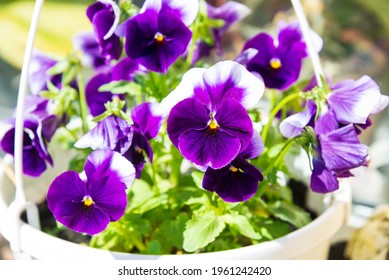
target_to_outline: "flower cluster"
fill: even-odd
[[[39,177],[45,170],[47,164],[53,164],[50,147],[52,143],[76,150],[77,156],[70,159],[69,171],[59,174],[49,187],[47,197],[48,207],[58,222],[76,232],[93,235],[91,246],[145,253],[170,253],[182,250],[195,251],[204,248],[218,236],[223,240],[212,249],[224,249],[227,243],[231,248],[273,238],[283,231],[271,231],[278,224],[285,232],[309,222],[309,215],[301,208],[293,204],[286,178],[294,178],[283,159],[286,154],[297,150],[307,152],[311,165],[302,168],[311,169],[310,187],[313,192],[326,193],[339,189],[339,178],[352,176],[351,169],[368,164],[368,148],[358,140],[358,135],[371,124],[370,116],[383,110],[389,104],[389,98],[381,94],[378,86],[368,75],[356,80],[347,80],[333,85],[322,79],[320,86],[310,82],[311,77],[300,77],[303,62],[308,56],[307,44],[297,23],[280,23],[277,37],[267,33],[259,33],[245,43],[236,58],[224,60],[222,38],[229,28],[249,14],[251,9],[232,0],[219,7],[214,7],[202,0],[146,0],[141,8],[128,1],[98,0],[85,9],[94,31],[77,34],[74,39],[74,51],[65,58],[57,60],[36,51],[30,73],[31,95],[24,118],[23,167],[25,175]],[[1,149],[13,156],[15,132],[13,127],[1,139]],[[317,53],[324,47],[321,37],[312,31],[313,44]],[[210,65],[210,57],[217,62]],[[12,127],[14,118],[8,121]]]

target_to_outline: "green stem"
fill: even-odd
[[[88,124],[87,121],[87,116],[88,112],[87,111],[87,107],[85,91],[85,86],[83,77],[80,67],[77,72],[78,72],[77,77],[77,81],[79,89],[79,98],[81,115],[82,123],[82,129],[84,134],[88,132],[89,130]]]
[[[299,98],[300,96],[300,92],[298,93],[296,93],[289,95],[280,101],[277,106],[274,107],[270,114],[269,119],[267,123],[263,129],[262,133],[262,137],[264,145],[266,145],[267,135],[268,137],[269,130],[273,120],[279,111],[286,105],[290,102],[291,102]]]
[[[281,161],[289,150],[292,145],[296,139],[300,137],[301,136],[297,136],[288,140],[283,147],[275,160],[271,161],[271,162],[268,167],[267,167],[263,173],[263,176],[266,177],[270,172],[273,168],[273,167],[278,165],[280,161]]]

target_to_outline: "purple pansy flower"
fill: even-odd
[[[97,68],[106,64],[106,58],[102,55],[102,51],[100,46],[92,32],[84,32],[78,34],[73,37],[73,44],[75,49],[80,51],[83,53],[82,60],[83,64],[88,67],[92,67]]]
[[[126,187],[130,186],[134,180],[135,172],[132,164],[118,153],[104,150],[91,152],[86,161],[85,168],[85,172],[81,174],[71,171],[67,171],[58,176],[52,183],[48,191],[47,197],[48,207],[58,221],[74,231],[91,235],[97,234],[105,229],[110,222],[119,220],[123,215],[126,209],[127,201]]]
[[[216,45],[221,53],[221,41],[223,33],[229,29],[233,24],[243,19],[249,15],[251,11],[247,6],[237,2],[233,1],[228,1],[222,5],[217,7],[207,4],[208,17],[212,19],[220,19],[224,21],[224,25],[219,28],[213,28],[212,30]]]
[[[57,75],[53,76],[48,74],[48,70],[54,66],[58,61],[51,57],[37,50],[34,50],[32,56],[31,65],[29,71],[29,76],[28,78],[29,84],[32,94],[37,95],[42,91],[47,90],[47,82],[49,81],[57,87],[60,88],[61,86],[61,75]]]
[[[114,94],[110,92],[106,91],[99,91],[99,89],[102,85],[107,84],[113,81],[128,80],[132,80],[134,74],[139,68],[138,64],[130,58],[125,58],[120,61],[112,68],[106,68],[101,72],[96,75],[89,80],[86,86],[85,93],[86,91],[86,98],[89,109],[92,116],[97,116],[105,112],[106,109],[104,105],[107,102],[111,101],[115,98],[124,99],[124,95],[118,94]]]
[[[347,80],[339,83],[331,87],[331,91],[326,98],[326,106],[322,106],[321,119],[322,121],[316,124],[316,126],[321,126],[325,129],[331,127],[330,131],[342,126],[349,124],[354,124],[358,134],[361,129],[368,127],[370,123],[369,116],[377,113],[383,110],[389,104],[389,97],[382,95],[377,84],[369,76],[364,76],[356,81],[352,80]],[[307,109],[304,111],[291,116],[282,121],[280,125],[280,132],[286,137],[293,137],[301,134],[303,128],[311,122],[313,117],[316,113],[316,105],[310,99],[307,103]],[[324,123],[325,119],[325,125],[321,125]]]
[[[166,72],[169,66],[175,62],[179,56],[185,52],[190,41],[192,34],[184,21],[190,22],[191,17],[186,17],[188,11],[192,13],[194,11],[187,8],[187,1],[184,5],[183,1],[150,0],[152,1],[146,1],[139,14],[131,18],[123,24],[119,29],[118,34],[126,36],[125,49],[128,56],[137,61],[142,65],[149,70],[157,72]],[[190,1],[190,6],[199,1]]]
[[[167,131],[172,142],[180,151],[183,156],[197,165],[217,169],[224,167],[232,161],[243,150],[248,146],[253,134],[253,124],[246,110],[256,105],[263,93],[264,89],[263,83],[238,63],[231,61],[220,62],[208,69],[191,69],[184,76],[179,86],[167,97],[160,103],[164,111],[170,112],[167,123]]]
[[[26,101],[26,110],[24,118],[23,147],[23,170],[24,174],[35,177],[40,176],[46,169],[48,164],[53,165],[53,161],[48,151],[46,143],[50,141],[59,125],[59,121],[57,117],[49,113],[47,109],[48,101],[43,99],[38,96],[29,96]],[[14,155],[15,128],[14,126],[5,133],[0,143],[2,149],[9,154]],[[15,120],[14,118],[9,121],[14,124]]]
[[[245,150],[241,151],[235,159],[231,163],[220,169],[213,169],[209,166],[205,173],[202,185],[208,191],[216,192],[224,201],[231,202],[240,202],[245,201],[252,197],[256,192],[258,188],[258,182],[263,180],[262,173],[254,166],[246,160],[258,157],[263,152],[264,148],[263,143],[258,133],[254,133],[253,138]]]
[[[131,145],[133,137],[133,129],[131,125],[126,121],[116,116],[109,116],[98,123],[95,128],[91,130],[83,136],[73,145],[77,148],[90,148],[93,150],[107,150],[116,151],[123,155],[128,149]]]
[[[324,131],[326,132],[321,131],[323,126],[319,129],[315,129],[318,140],[313,157],[313,169],[310,184],[312,190],[316,192],[323,193],[331,192],[339,188],[338,177],[347,177],[352,175],[348,170],[364,165],[368,154],[368,148],[359,142],[356,132],[352,124],[348,125],[330,132]]]
[[[259,51],[251,60],[247,62],[247,69],[250,71],[257,72],[263,77],[266,87],[270,88],[285,89],[298,79],[300,72],[303,58],[307,57],[306,45],[304,41],[298,25],[293,23],[293,24],[280,26],[277,40],[273,39],[268,33],[261,33],[246,42],[243,51],[251,48]]]
[[[136,172],[136,177],[140,179],[141,172],[145,163],[144,152],[149,159],[151,163],[153,159],[153,152],[151,147],[149,141],[150,140],[156,137],[163,123],[164,119],[158,112],[159,103],[146,102],[136,106],[132,109],[131,114],[132,119],[134,123],[133,126],[133,136],[132,143],[128,151],[123,154],[126,158],[132,162],[135,168]]]
[[[86,14],[93,26],[97,41],[101,48],[103,57],[104,57],[108,60],[117,59],[121,56],[122,50],[122,44],[119,37],[114,34],[115,31],[120,19],[120,9],[114,1],[110,0],[98,0],[87,8]]]

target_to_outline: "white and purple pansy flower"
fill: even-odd
[[[23,147],[23,173],[33,177],[39,177],[46,169],[48,164],[53,165],[53,160],[47,148],[47,144],[51,139],[59,125],[59,121],[57,117],[49,113],[47,109],[48,101],[38,96],[28,96],[26,104],[26,110],[24,118]],[[0,143],[1,149],[5,152],[13,156],[14,155],[15,131],[15,118],[8,121],[14,126],[5,133]]]
[[[384,109],[389,104],[389,97],[382,95],[380,92],[379,86],[368,76],[363,76],[357,80],[346,80],[332,86],[330,93],[326,99],[330,109],[333,111],[338,121],[343,124],[348,124],[352,123],[357,124],[365,124],[371,114],[375,114]]]
[[[172,142],[186,159],[199,166],[217,169],[224,167],[236,158],[238,154],[248,146],[253,136],[253,124],[246,110],[256,105],[263,94],[264,90],[263,82],[250,73],[241,65],[232,61],[222,61],[207,69],[194,68],[188,71],[184,76],[179,86],[161,102],[161,108],[170,113],[167,122],[167,131]]]
[[[131,125],[126,121],[116,116],[108,116],[108,117],[99,122],[96,126],[87,133],[80,138],[74,145],[77,148],[90,148],[93,150],[107,150],[116,151],[123,155],[130,147],[132,142],[133,136],[133,129]]]
[[[128,80],[132,80],[135,73],[139,69],[139,65],[133,60],[129,58],[124,58],[111,68],[107,67],[90,79],[87,84],[85,89],[86,95],[86,100],[92,116],[97,116],[105,112],[106,108],[105,108],[104,104],[116,98],[124,99],[124,95],[120,94],[114,94],[108,91],[100,91],[99,89],[100,87],[113,81]]]
[[[99,150],[91,153],[86,160],[85,169],[82,174],[72,171],[67,171],[58,176],[52,183],[49,188],[47,196],[48,207],[58,221],[65,226],[77,232],[94,235],[104,230],[110,222],[119,220],[124,214],[127,204],[127,199],[126,188],[130,187],[135,178],[135,170],[131,163],[118,153],[104,150]]]
[[[98,43],[101,48],[101,52],[104,58],[108,60],[116,59],[120,58],[122,51],[122,44],[119,37],[114,33],[119,23],[120,17],[120,9],[114,1],[110,0],[98,0],[87,8],[86,14],[93,26],[95,35]]]
[[[53,76],[48,73],[49,69],[53,67],[58,61],[51,57],[35,49],[32,54],[31,67],[30,65],[28,80],[30,88],[32,94],[37,95],[42,91],[47,89],[47,82],[49,81],[58,88],[61,88],[61,79],[62,79],[61,75],[57,75]]]
[[[265,83],[266,87],[279,89],[283,90],[287,88],[298,79],[302,65],[302,61],[307,55],[306,45],[304,41],[300,30],[297,24],[292,23],[292,24],[279,26],[280,28],[277,39],[273,39],[272,36],[266,33],[261,33],[246,42],[244,46],[243,51],[250,49],[258,50],[255,56],[248,61],[246,66],[248,70],[259,73],[262,77]]]
[[[245,150],[241,151],[235,159],[231,163],[220,169],[213,169],[209,166],[205,172],[202,184],[204,188],[209,191],[216,192],[224,201],[231,202],[239,202],[246,201],[252,197],[256,192],[258,188],[258,183],[263,180],[263,176],[259,169],[258,169],[246,160],[256,158],[263,152],[264,148],[263,143],[258,133],[255,132],[251,141]]]
[[[198,10],[198,1],[194,0],[190,1],[164,0],[153,0],[146,1],[139,14],[132,17],[121,25],[116,34],[126,37],[125,50],[128,56],[137,61],[148,70],[165,73],[171,64],[173,64],[186,50],[192,36],[192,33],[187,26],[196,17]]]
[[[164,117],[159,114],[159,104],[152,102],[145,102],[134,107],[131,111],[131,117],[133,121],[133,134],[132,143],[129,149],[122,155],[132,162],[135,168],[136,172],[136,177],[140,178],[143,167],[145,163],[145,153],[151,163],[153,159],[153,152],[149,141],[156,137],[164,121]]]

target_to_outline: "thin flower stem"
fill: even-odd
[[[278,165],[281,160],[282,160],[293,144],[296,139],[300,137],[301,136],[297,136],[288,140],[283,147],[275,160],[273,160],[265,170],[263,173],[263,176],[266,177],[270,172],[273,168],[273,167]]]
[[[262,133],[262,137],[264,145],[266,145],[266,142],[269,131],[271,125],[273,120],[279,111],[286,105],[290,102],[291,102],[299,98],[300,96],[300,92],[297,93],[289,95],[280,101],[277,106],[274,107],[270,114],[269,119],[267,123],[263,129]]]
[[[77,82],[79,90],[79,98],[82,123],[82,129],[84,134],[88,132],[89,130],[87,122],[87,113],[88,115],[87,108],[86,98],[85,91],[85,86],[83,76],[80,68],[78,68],[77,78]]]

